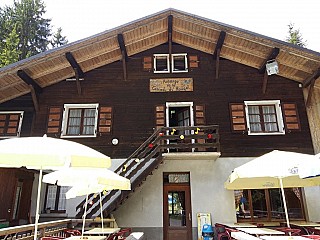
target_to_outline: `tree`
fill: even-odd
[[[68,43],[68,41],[65,36],[62,36],[62,28],[60,28],[62,27],[58,28],[56,33],[53,36],[53,38],[51,42],[51,45],[53,48],[58,47],[64,45]]]
[[[2,10],[0,7],[0,67],[4,66],[9,64],[29,57],[45,51],[51,46],[52,42],[57,46],[67,43],[66,37],[61,36],[61,27],[56,34],[52,34],[51,19],[47,19],[43,17],[46,12],[43,0],[14,0],[13,6],[5,6]]]
[[[288,33],[289,35],[286,39],[287,42],[297,45],[301,47],[306,47],[307,45],[306,41],[304,41],[301,34],[299,29],[295,29],[293,23],[291,23],[287,26],[289,27]]]

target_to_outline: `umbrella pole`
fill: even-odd
[[[102,232],[104,228],[103,211],[102,206],[101,192],[99,192],[100,202],[101,217],[101,220]]]
[[[34,240],[37,240],[38,222],[39,220],[39,213],[40,197],[41,188],[42,178],[42,167],[41,167],[39,172],[38,187],[37,197],[36,208],[35,221],[34,236]]]
[[[279,178],[281,190],[284,207],[286,220],[287,226],[289,229],[290,227],[289,218],[287,208],[285,195],[284,191],[282,178]]]
[[[88,200],[88,193],[86,196],[86,200],[84,213],[83,218],[82,233],[82,238],[83,236],[85,224],[86,215]]]

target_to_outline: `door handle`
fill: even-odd
[[[191,221],[191,213],[188,214],[189,218],[189,221]]]

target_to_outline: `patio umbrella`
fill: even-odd
[[[39,212],[40,194],[42,178],[42,171],[50,169],[54,170],[71,167],[72,168],[85,168],[89,167],[94,168],[106,168],[111,166],[111,159],[103,154],[84,145],[74,142],[61,139],[52,138],[44,136],[45,137],[26,137],[6,139],[0,141],[0,167],[13,168],[25,167],[29,169],[34,169],[39,170],[39,179],[37,201],[36,205],[35,226],[35,230],[34,239],[36,240],[37,236],[37,231],[39,216]]]
[[[312,160],[305,164],[302,164],[299,168],[299,176],[302,178],[311,178],[320,177],[320,154],[317,154]]]
[[[275,150],[255,159],[234,169],[225,184],[225,188],[230,190],[245,189],[259,189],[280,188],[282,196],[286,218],[287,226],[290,227],[289,220],[284,191],[284,188],[315,186],[320,184],[320,179],[301,179],[299,176],[299,167],[301,164],[305,164],[313,160],[314,156],[312,155]]]
[[[89,168],[85,169],[65,169],[57,171],[47,174],[43,177],[43,182],[60,185],[61,186],[73,186],[66,194],[66,198],[70,198],[78,196],[86,195],[85,213],[84,214],[83,221],[82,234],[83,234],[86,215],[88,196],[89,193],[100,193],[105,190],[119,189],[122,190],[130,190],[131,188],[130,180],[117,174],[110,170],[106,169],[100,169]],[[100,197],[100,202],[101,214],[102,216],[101,196]]]

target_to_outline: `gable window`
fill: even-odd
[[[97,132],[97,126],[98,108],[98,104],[64,104],[64,110],[62,126],[62,137],[95,137]]]
[[[46,197],[46,201],[45,208],[46,210],[50,210],[50,212],[65,212],[66,208],[66,192],[68,191],[69,187],[63,186],[60,187],[60,186],[48,184],[47,186]]]
[[[4,112],[0,112],[0,138],[14,137],[18,137],[20,136],[21,128],[23,117],[24,112],[22,111],[8,111]]]
[[[172,54],[172,72],[188,72],[187,58],[187,54]]]
[[[279,100],[272,100],[270,101],[245,101],[245,108],[247,124],[248,132],[249,135],[274,134],[285,134],[282,113]]]
[[[169,58],[169,54],[154,54],[154,73],[169,73],[170,71],[169,65],[170,67]]]

